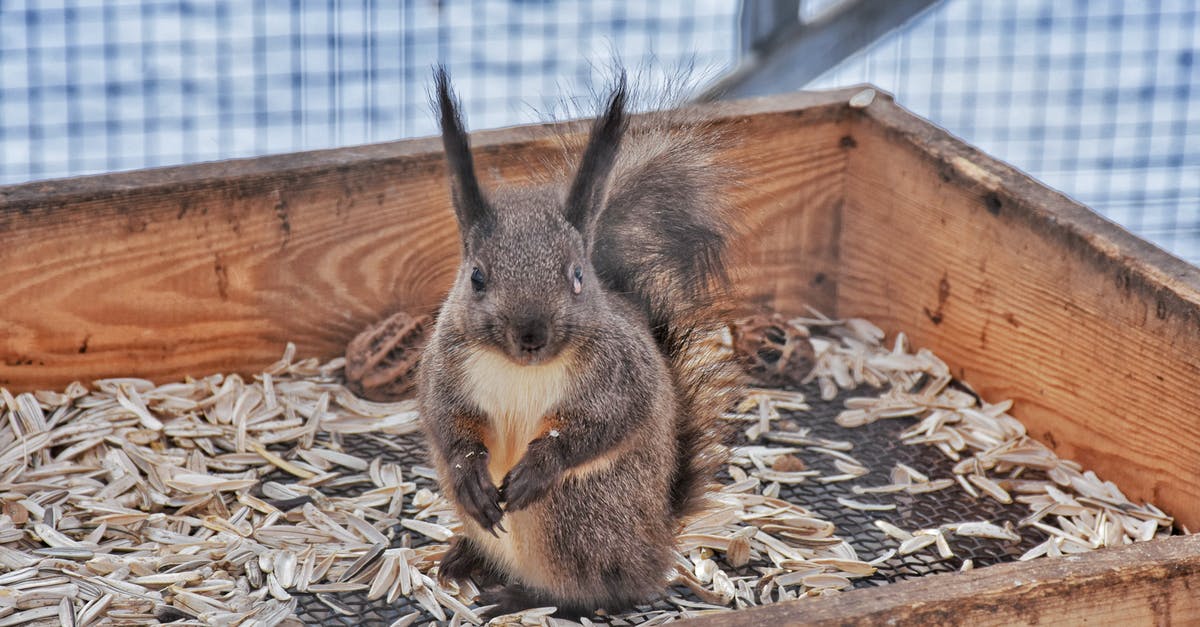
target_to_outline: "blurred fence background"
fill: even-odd
[[[0,0],[0,183],[365,143],[432,134],[436,129],[426,92],[433,64],[442,62],[452,71],[472,129],[537,121],[537,111],[564,90],[587,90],[615,56],[646,67],[649,80],[660,80],[666,71],[691,62],[715,75],[734,63],[738,4],[732,0],[689,2],[568,2],[511,0]]]
[[[1130,2],[1119,0],[947,0],[812,82],[811,88],[870,81],[895,94],[901,103],[990,153],[1004,159],[1192,263],[1200,263],[1200,2],[1185,0]]]
[[[1200,4],[1190,0],[1005,0],[667,0],[660,2],[612,0],[0,0],[0,183],[375,142],[429,134],[435,130],[426,95],[430,65],[442,61],[453,71],[473,129],[534,121],[560,95],[586,93],[615,61],[641,69],[647,83],[661,82],[684,66],[695,68],[684,88],[698,94],[715,82],[734,95],[872,82],[895,94],[899,102],[1194,263],[1200,259]]]

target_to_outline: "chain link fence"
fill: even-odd
[[[1150,0],[1143,2],[1030,0],[945,0],[809,84],[814,89],[869,81],[895,94],[900,103],[995,156],[1011,163],[1188,261],[1200,264],[1200,4],[1189,0]]]
[[[687,94],[735,67],[740,57],[738,0],[577,2],[565,0],[6,0],[0,1],[0,183],[359,144],[431,134],[436,131],[426,95],[431,65],[446,63],[456,79],[472,129],[538,121],[561,94],[589,93],[617,63],[641,69],[642,82],[653,87],[691,66],[681,89]],[[944,0],[806,85],[814,89],[868,81],[896,94],[899,102],[1186,259],[1200,263],[1200,61],[1200,5],[1191,1]],[[806,0],[778,6],[837,13],[839,2]],[[880,9],[871,2],[843,2],[851,12]],[[780,80],[777,89],[800,88]]]
[[[651,85],[694,66],[685,90],[728,69],[736,59],[737,0],[580,2],[544,0],[29,0],[1,0],[0,5],[0,183],[359,144],[432,134],[436,129],[426,95],[433,64],[445,63],[455,77],[472,129],[534,122],[559,93],[587,93],[617,62],[638,69]]]

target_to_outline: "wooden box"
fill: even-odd
[[[728,158],[744,165],[743,216],[750,242],[738,268],[746,308],[798,312],[805,303],[836,316],[863,316],[936,352],[987,398],[1014,398],[1016,414],[1036,438],[1121,486],[1132,499],[1149,499],[1192,529],[1200,529],[1200,272],[1010,167],[990,158],[878,95],[866,107],[848,104],[863,88],[707,105],[702,114],[739,138]],[[166,379],[213,372],[254,371],[277,359],[286,341],[295,341],[301,355],[337,356],[354,333],[395,307],[434,310],[452,278],[459,250],[438,140],[419,139],[386,144],[0,187],[0,384],[16,392],[123,374]],[[997,566],[704,619],[724,625],[897,620],[917,624],[1039,622],[1186,623],[1200,620],[1200,537],[1179,537],[1091,554]],[[534,126],[476,133],[473,142],[484,179],[522,180],[557,148],[553,128]]]

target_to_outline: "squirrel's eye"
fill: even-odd
[[[478,293],[483,291],[486,287],[486,282],[482,272],[478,267],[474,267],[470,279],[474,290]]]
[[[581,294],[582,289],[583,272],[581,266],[575,266],[573,273],[573,281],[572,286],[574,294]]]

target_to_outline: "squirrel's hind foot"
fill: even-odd
[[[481,590],[478,602],[482,605],[493,605],[495,606],[480,614],[481,618],[488,619],[540,607],[557,607],[554,617],[570,620],[576,620],[591,613],[578,608],[564,607],[560,603],[556,603],[551,599],[545,598],[533,591],[518,583],[491,586]]]
[[[473,580],[481,586],[494,583],[495,578],[491,576],[490,570],[484,557],[471,541],[462,536],[457,536],[452,539],[450,547],[439,564],[438,571],[438,578],[440,582]]]
[[[481,589],[479,599],[479,603],[486,606],[490,605],[494,607],[480,613],[481,618],[488,619],[529,609],[540,606],[536,598],[523,585],[511,583],[509,584],[496,585]]]

